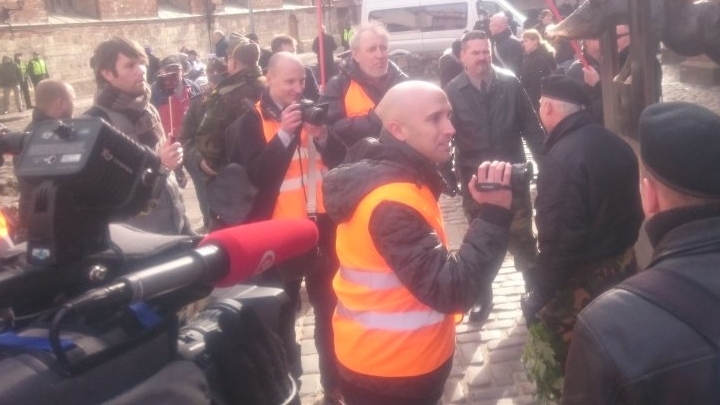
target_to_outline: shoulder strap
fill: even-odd
[[[720,297],[703,285],[683,275],[661,268],[655,268],[643,272],[621,283],[618,287],[633,293],[643,298],[671,314],[686,324],[694,330],[713,346],[720,349],[720,308]]]

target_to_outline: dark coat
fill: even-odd
[[[638,164],[633,150],[620,138],[594,122],[588,112],[580,111],[563,119],[548,136],[546,153],[542,169],[539,173],[537,187],[538,193],[535,203],[539,253],[530,273],[534,288],[539,297],[549,298],[574,276],[580,266],[589,264],[620,254],[635,243],[643,217],[638,188]]]
[[[578,317],[566,367],[562,405],[607,404],[668,405],[673,404],[720,404],[720,352],[681,320],[639,296],[624,289],[615,288],[593,301]],[[681,208],[659,213],[647,222],[646,228],[654,246],[653,261],[645,272],[652,272],[661,268],[688,278],[714,295],[716,301],[720,299],[720,205],[711,205],[692,208]],[[714,314],[699,314],[704,318]]]
[[[461,167],[477,167],[483,160],[497,160],[515,163],[522,163],[526,161],[522,140],[524,138],[538,164],[542,161],[545,133],[533,108],[519,80],[505,69],[494,68],[494,78],[487,92],[483,93],[472,85],[468,76],[463,72],[448,84],[445,90],[450,101],[453,111],[452,123],[455,128],[456,164]]]
[[[337,65],[334,58],[334,53],[338,47],[332,35],[325,33],[323,35],[324,54],[325,76],[326,82],[333,76],[339,72]],[[318,76],[320,76],[320,63],[321,59],[320,50],[319,37],[316,37],[313,42],[312,47],[312,51],[317,55],[317,66]]]
[[[336,166],[343,161],[347,148],[352,146],[359,140],[369,136],[377,137],[381,128],[381,123],[375,114],[370,112],[366,115],[354,117],[346,117],[344,98],[352,80],[356,81],[376,104],[380,101],[390,87],[409,78],[394,63],[390,62],[387,76],[378,84],[374,84],[367,78],[351,57],[341,68],[340,73],[331,79],[328,83],[320,101],[329,103],[329,107],[327,121],[329,136],[327,147],[322,152],[325,163],[331,168]]]
[[[0,63],[0,87],[14,87],[18,86],[22,80],[22,76],[21,72],[20,67],[11,60],[7,60]]]
[[[491,37],[492,47],[492,59],[494,64],[509,70],[519,77],[522,65],[522,61],[524,52],[521,42],[513,34],[509,27],[506,30]]]
[[[602,96],[602,85],[600,81],[595,85],[591,87],[585,83],[583,69],[583,65],[580,60],[576,60],[569,67],[566,74],[582,83],[584,85],[590,96],[591,103],[590,108],[595,121],[600,124],[604,124],[604,114]],[[585,52],[583,53],[589,65],[593,67],[600,75],[601,73],[600,62]]]
[[[473,221],[459,250],[451,254],[443,244],[434,230],[415,209],[398,202],[385,201],[375,207],[371,216],[368,231],[377,250],[405,287],[420,301],[437,311],[445,313],[461,313],[470,308],[480,295],[492,282],[504,257],[508,243],[508,229],[513,214],[508,210],[494,205],[481,205],[479,217]],[[327,174],[323,183],[324,202],[328,214],[337,224],[347,221],[365,196],[380,186],[395,182],[410,182],[427,186],[438,197],[443,187],[443,182],[434,165],[406,144],[398,141],[387,133],[382,133],[379,140],[367,138],[348,151],[348,158],[356,163],[341,165]],[[425,393],[441,390],[445,381],[441,367],[436,371],[420,376],[395,379],[390,389],[384,378],[356,374],[345,369],[345,377],[357,384],[387,394],[389,389],[397,396],[409,391],[420,397]]]
[[[541,84],[541,79],[551,74],[556,67],[554,56],[541,44],[538,48],[529,54],[525,54],[523,60],[523,65],[520,78],[523,86],[535,110],[537,111],[539,103]]]

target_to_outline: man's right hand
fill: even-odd
[[[477,174],[473,175],[468,185],[471,196],[478,204],[491,204],[503,207],[510,210],[512,199],[512,193],[510,189],[510,183],[512,171],[512,163],[493,161],[494,162],[484,161],[478,168]],[[476,184],[498,184],[505,187],[500,189],[481,192],[476,189]]]
[[[298,131],[302,124],[302,115],[299,104],[293,103],[285,108],[282,112],[281,118],[281,122],[280,126],[282,130],[291,135],[296,135],[296,131]]]

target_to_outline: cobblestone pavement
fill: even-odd
[[[480,329],[464,322],[457,327],[456,351],[453,370],[447,384],[442,404],[475,404],[479,405],[534,404],[534,386],[526,379],[520,360],[527,333],[519,306],[519,299],[524,290],[522,277],[513,267],[512,258],[508,255],[493,285],[494,293],[494,308],[487,323]],[[302,344],[303,364],[305,374],[302,378],[301,398],[303,405],[316,404],[321,396],[316,352],[312,335],[314,322],[312,310],[304,294],[303,305],[296,324],[298,341]],[[720,86],[710,88],[680,83],[678,79],[678,65],[663,66],[663,92],[665,101],[683,100],[698,103],[720,114]],[[467,226],[462,211],[460,197],[450,198],[443,196],[440,201],[451,248],[456,249],[461,242]],[[202,224],[193,184],[190,181],[183,194],[188,216],[197,230]],[[13,130],[21,130],[29,121],[29,112],[0,116],[0,121]],[[83,98],[78,101],[78,112],[85,111],[92,101],[88,98]]]

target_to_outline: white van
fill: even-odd
[[[472,30],[478,18],[478,9],[482,8],[488,11],[490,16],[502,11],[509,11],[515,21],[521,25],[527,17],[506,0],[362,0],[361,21],[377,20],[383,22],[390,33],[389,44],[390,55],[407,54],[431,53],[439,56],[455,39],[459,38],[466,32]]]

